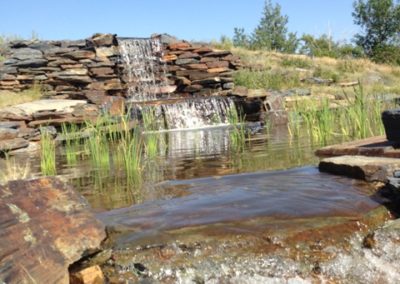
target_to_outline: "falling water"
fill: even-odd
[[[229,123],[228,118],[229,110],[235,108],[234,102],[231,98],[225,97],[211,96],[211,97],[192,99],[177,103],[171,104],[165,104],[161,106],[164,114],[166,126],[170,129],[189,129],[202,128],[212,126],[225,125]]]
[[[158,38],[143,39],[129,38],[119,38],[118,41],[122,62],[124,66],[124,77],[128,87],[128,100],[132,102],[139,102],[156,100],[157,99],[156,95],[162,93],[161,89],[165,84],[165,80],[156,77],[156,74],[162,74],[165,69],[164,63],[162,63],[160,54],[162,54],[162,44]]]

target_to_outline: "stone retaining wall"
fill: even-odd
[[[73,99],[84,99],[99,105],[104,104],[112,96],[126,96],[126,87],[116,35],[106,34],[96,34],[89,39],[73,41],[18,41],[10,43],[10,51],[5,61],[0,64],[0,90],[20,91],[31,87],[39,83],[45,94],[52,98]],[[208,95],[218,92],[225,92],[233,88],[232,71],[237,69],[240,65],[240,59],[227,51],[218,51],[208,47],[200,45],[196,46],[164,35],[160,37],[164,47],[163,57],[159,60],[166,62],[168,83],[174,88],[167,88],[175,94],[184,95]]]

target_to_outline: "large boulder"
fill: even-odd
[[[69,283],[69,274],[68,269],[71,264],[82,258],[85,254],[97,249],[105,238],[105,233],[103,225],[95,219],[83,197],[59,180],[55,178],[40,178],[42,179],[12,181],[4,186],[0,186],[0,280],[7,284],[18,283]]]

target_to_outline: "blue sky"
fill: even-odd
[[[233,27],[243,27],[248,32],[253,31],[260,19],[265,0],[115,0],[4,0],[1,5],[0,28],[0,35],[16,35],[29,38],[34,31],[41,39],[79,39],[88,37],[97,32],[106,32],[115,33],[120,36],[147,37],[154,33],[168,33],[187,40],[206,40],[219,39],[221,35],[233,36]],[[317,35],[324,33],[330,33],[337,40],[349,40],[359,29],[353,25],[353,20],[351,16],[353,0],[274,0],[282,6],[282,13],[289,15],[289,29],[299,34],[306,33]]]

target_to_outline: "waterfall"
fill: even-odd
[[[225,97],[212,96],[202,98],[190,99],[180,102],[172,104],[164,104],[160,106],[163,112],[166,126],[170,129],[187,129],[202,128],[212,126],[225,125],[229,123],[228,118],[228,114],[230,110],[235,108],[234,102],[231,98]]]
[[[161,62],[162,44],[158,38],[143,39],[129,38],[119,38],[118,41],[122,64],[124,65],[124,79],[128,87],[127,91],[128,101],[135,102],[151,101],[157,99],[157,94],[162,93],[162,87],[166,85],[165,78],[159,78],[159,74],[165,73],[165,63]]]

